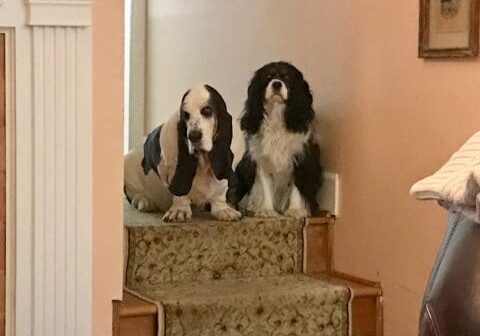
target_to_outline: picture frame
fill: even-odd
[[[419,31],[419,44],[418,53],[420,58],[456,58],[473,57],[478,56],[479,50],[479,8],[480,0],[420,0]]]

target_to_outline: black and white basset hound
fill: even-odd
[[[274,217],[279,213],[296,218],[304,217],[309,214],[315,215],[318,210],[317,195],[322,182],[322,169],[320,163],[320,149],[314,135],[312,124],[315,114],[312,105],[313,99],[308,84],[299,70],[291,64],[284,62],[274,62],[266,65],[256,71],[250,83],[244,112],[241,118],[241,127],[247,138],[247,152],[236,170],[237,189],[228,195],[234,203],[239,203],[242,210],[257,217]]]
[[[226,199],[229,178],[233,176],[233,171],[244,154],[245,144],[239,124],[228,112],[225,101],[215,89],[208,85],[197,85],[184,94],[179,111],[173,114],[166,123],[153,130],[142,144],[125,155],[125,174],[124,187],[126,196],[134,207],[143,212],[164,211],[164,221],[181,222],[190,220],[192,216],[191,205],[210,205],[211,213],[216,219],[228,221],[241,219],[241,213],[227,204]]]

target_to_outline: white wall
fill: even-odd
[[[149,1],[148,12],[145,131],[148,132],[162,122],[178,108],[182,94],[191,86],[198,83],[207,83],[217,88],[226,100],[231,114],[238,116],[241,113],[246,96],[248,83],[255,69],[270,61],[281,60],[291,61],[301,69],[309,81],[314,85],[316,75],[324,71],[322,58],[318,57],[321,43],[317,38],[322,25],[318,18],[321,8],[322,1],[310,0],[227,0],[163,0],[161,1]],[[321,97],[320,88],[313,86],[317,106]]]

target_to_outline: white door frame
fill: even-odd
[[[145,126],[146,82],[147,52],[148,0],[126,0],[125,5],[130,7],[130,17],[126,17],[126,23],[131,26],[126,28],[126,43],[125,94],[126,98],[125,105],[125,118],[126,122],[125,133],[128,137],[124,147],[127,150],[131,149],[142,139],[146,132]]]

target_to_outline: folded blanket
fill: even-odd
[[[480,223],[480,132],[476,132],[446,163],[436,173],[414,184],[410,191],[411,195],[421,200],[437,200],[440,205],[450,211],[459,212],[470,218]]]

